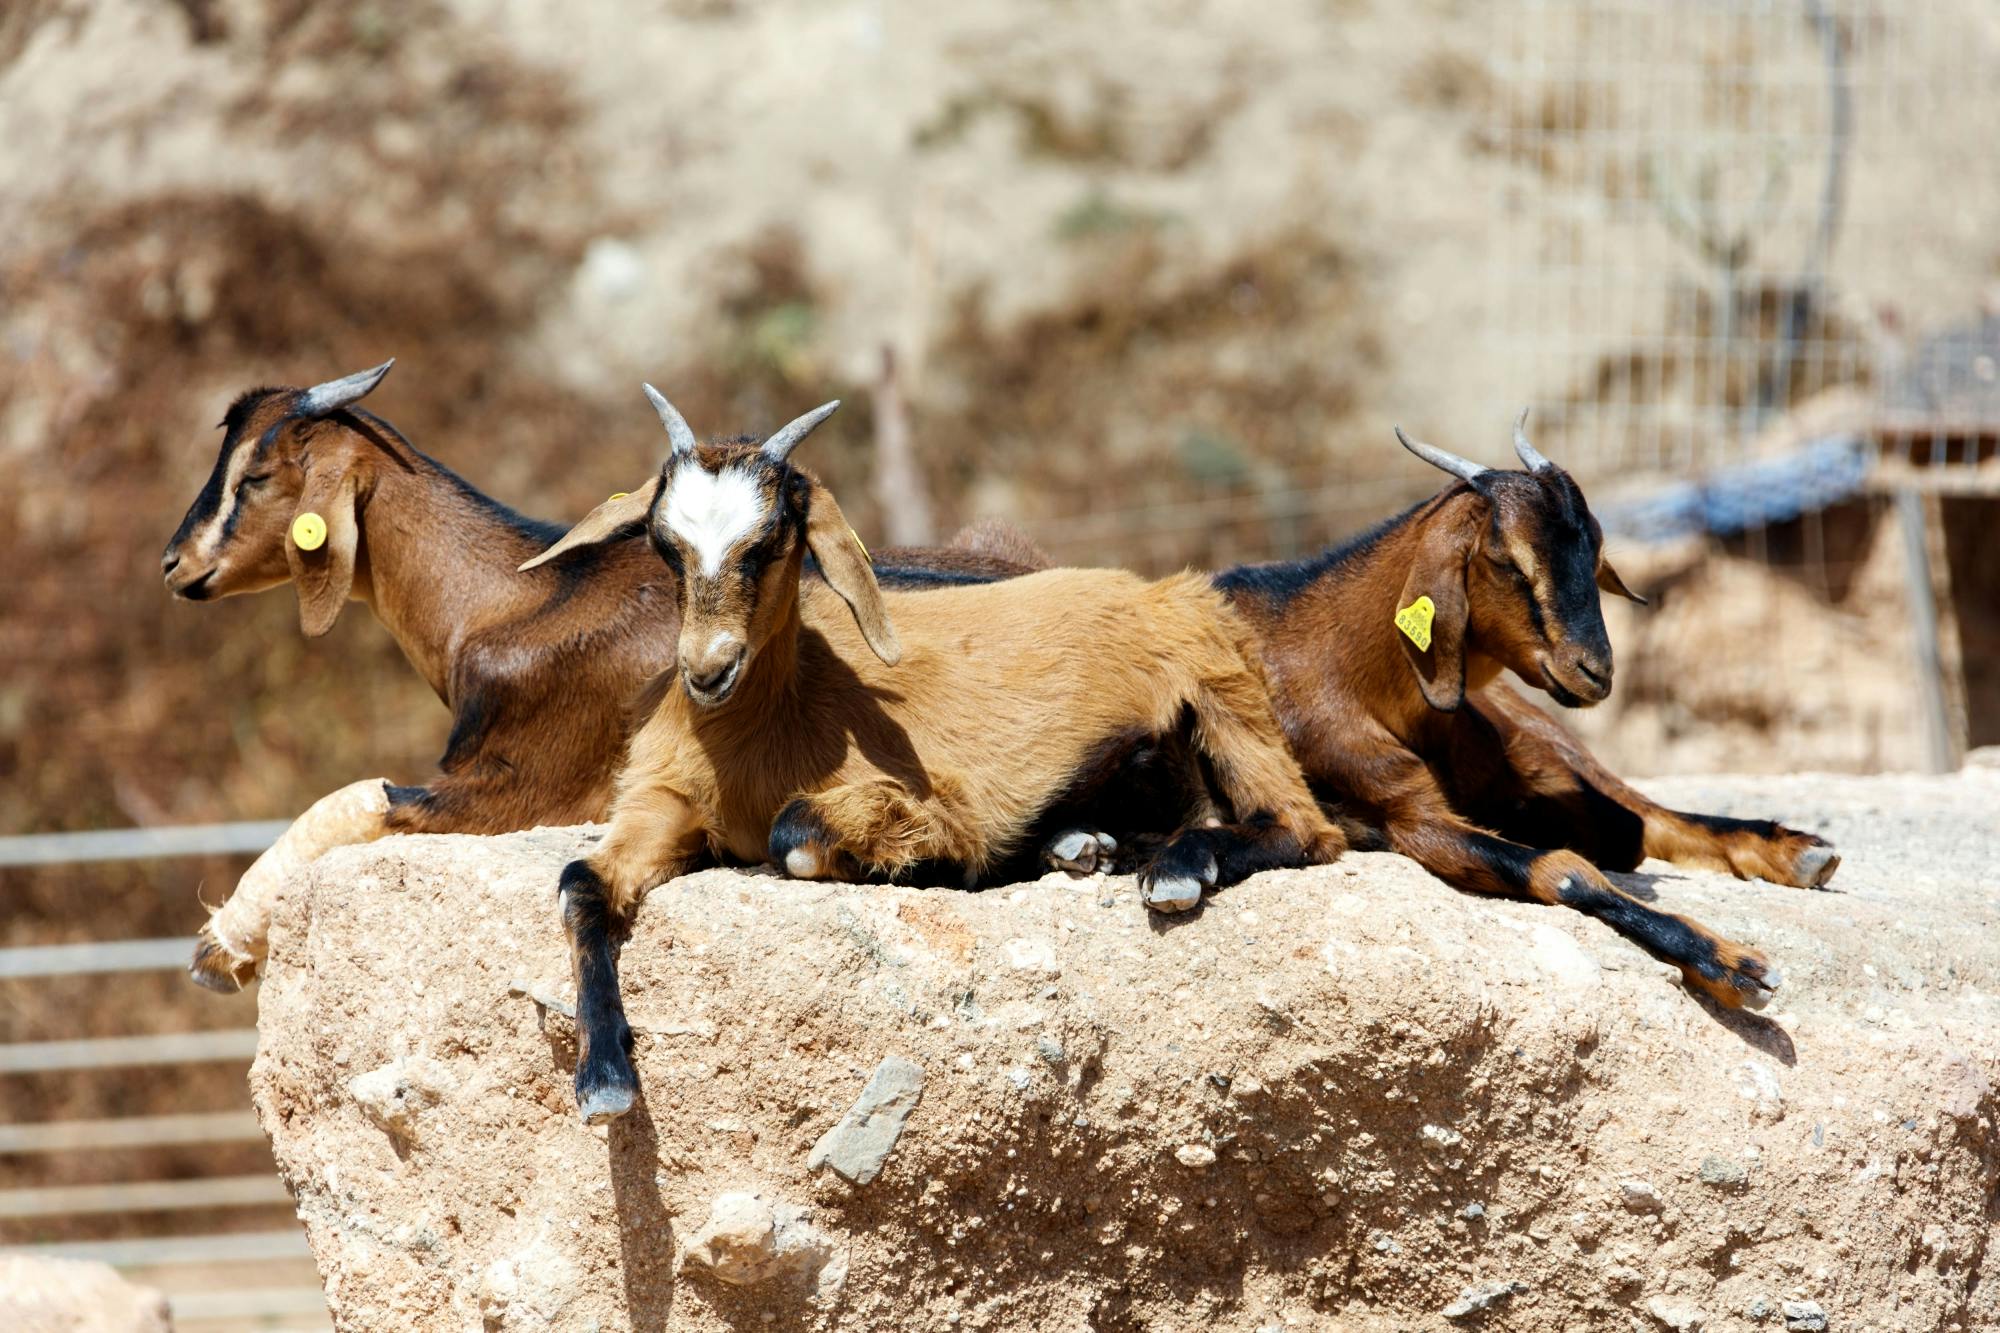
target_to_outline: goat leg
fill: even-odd
[[[254,978],[267,951],[268,930],[275,904],[289,883],[319,856],[333,847],[370,841],[385,835],[389,801],[384,780],[370,779],[351,784],[320,799],[297,819],[246,871],[227,900],[213,911],[200,929],[189,971],[194,982],[223,994],[236,992]]]
[[[775,816],[767,844],[767,856],[793,878],[851,880],[869,872],[892,876],[928,858],[954,862],[964,861],[943,839],[944,824],[929,803],[914,796],[899,783],[885,779],[844,784],[792,800]],[[933,787],[943,792],[957,786],[947,776],[933,775]]]
[[[1762,1009],[1773,997],[1783,978],[1761,953],[1721,937],[1696,922],[1657,909],[1613,886],[1595,866],[1574,851],[1537,849],[1510,842],[1446,814],[1424,819],[1392,818],[1387,829],[1392,847],[1459,889],[1570,907],[1600,920],[1654,956],[1679,968],[1688,985],[1725,1007]]]
[[[1204,891],[1233,884],[1266,869],[1294,868],[1333,857],[1311,853],[1298,832],[1267,813],[1259,813],[1238,824],[1190,828],[1175,835],[1138,874],[1142,900],[1151,909],[1164,912],[1182,912],[1197,905]]]
[[[558,896],[560,912],[570,946],[577,999],[576,1020],[579,1046],[574,1085],[579,1110],[585,1124],[602,1124],[625,1114],[637,1100],[638,1082],[630,1061],[631,1032],[622,1005],[612,941],[613,916],[608,887],[586,859],[570,862],[562,873]]]
[[[1496,824],[1501,832],[1532,841],[1552,825],[1561,825],[1561,843],[1611,870],[1631,869],[1647,856],[1681,865],[1803,888],[1824,887],[1841,862],[1836,850],[1822,838],[1772,822],[1679,812],[1659,805],[1615,776],[1554,719],[1502,684],[1481,692],[1475,704],[1503,743],[1507,762],[1537,805],[1560,807],[1562,818],[1534,820],[1536,833],[1515,829],[1504,815]]]

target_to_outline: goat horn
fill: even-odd
[[[346,406],[361,399],[374,389],[388,373],[395,363],[393,357],[374,368],[322,383],[304,391],[300,400],[299,410],[303,415],[320,416]]]
[[[835,399],[795,419],[765,441],[760,449],[764,457],[773,462],[784,463],[795,447],[842,404]]]
[[[1549,468],[1552,464],[1529,441],[1525,432],[1525,424],[1530,410],[1524,406],[1515,422],[1513,436],[1515,450],[1522,463],[1532,472],[1539,472]]]
[[[644,390],[666,430],[670,441],[671,453],[675,455],[692,454],[699,442],[683,417],[659,391],[648,383],[643,385]]]
[[[1489,470],[1485,467],[1426,443],[1412,439],[1398,426],[1394,428],[1397,438],[1406,449],[1429,464],[1469,482],[1476,481]]]

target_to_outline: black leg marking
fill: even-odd
[[[1196,905],[1204,889],[1233,885],[1261,870],[1304,866],[1304,850],[1298,840],[1269,815],[1260,813],[1237,825],[1186,830],[1174,837],[1140,873],[1141,895],[1148,906],[1160,911],[1181,912]]]
[[[1661,960],[1694,971],[1711,982],[1725,983],[1739,992],[1746,1007],[1762,1008],[1783,981],[1775,969],[1768,969],[1750,958],[1725,961],[1718,950],[1718,941],[1686,920],[1655,910],[1646,904],[1570,876],[1558,888],[1558,898],[1564,904],[1599,919]]]
[[[612,924],[603,882],[586,861],[577,860],[564,867],[559,888],[561,915],[570,941],[577,992],[577,1022],[581,1045],[574,1085],[580,1112],[586,1124],[605,1123],[628,1112],[636,1100],[639,1086],[629,1058],[632,1035],[623,1010],[611,940]]]
[[[833,875],[838,853],[832,834],[809,798],[799,796],[784,806],[774,820],[767,844],[767,853],[771,862],[783,868],[786,874],[794,878],[817,879]]]

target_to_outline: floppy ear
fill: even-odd
[[[1648,605],[1647,599],[1631,591],[1608,560],[1600,559],[1595,576],[1597,586],[1603,591],[1622,597],[1640,605]]]
[[[808,498],[806,543],[828,584],[847,602],[868,645],[885,664],[895,665],[900,657],[900,642],[887,614],[869,558],[829,491],[815,482]]]
[[[1465,635],[1468,617],[1466,586],[1467,568],[1472,549],[1474,507],[1469,497],[1459,502],[1457,513],[1440,510],[1426,526],[1426,535],[1406,578],[1395,611],[1411,606],[1421,597],[1428,597],[1434,608],[1428,649],[1422,649],[1399,629],[1395,635],[1416,674],[1426,701],[1439,711],[1454,712],[1463,701],[1465,685]]]
[[[611,498],[600,504],[548,549],[518,566],[518,571],[525,571],[539,566],[572,549],[602,543],[615,537],[622,531],[645,520],[661,486],[661,478],[657,474],[637,490]]]
[[[301,629],[308,638],[319,637],[331,628],[350,596],[359,536],[355,510],[359,479],[353,469],[328,458],[315,467],[310,466],[292,526],[285,535],[285,551],[298,599]],[[308,515],[317,515],[324,525],[316,533],[308,526]],[[302,535],[309,541],[316,535],[322,539],[309,550],[300,545]]]

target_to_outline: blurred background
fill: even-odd
[[[661,384],[702,432],[763,431],[834,395],[848,401],[805,455],[870,542],[940,540],[970,518],[1011,518],[1061,560],[1167,570],[1305,553],[1437,489],[1440,479],[1394,445],[1390,425],[1502,465],[1514,413],[1591,494],[1622,572],[1654,605],[1608,608],[1621,669],[1612,701],[1570,721],[1621,772],[1945,769],[2000,731],[2000,8],[1973,0],[1272,0],[1251,10],[1219,0],[768,0],[5,0],[0,29],[0,834],[19,835],[279,820],[357,777],[421,781],[443,745],[447,715],[364,609],[307,645],[288,592],[195,606],[165,597],[157,555],[212,465],[223,407],[253,384],[306,384],[399,358],[368,406],[483,489],[531,514],[566,521],[655,466],[663,443],[637,383]],[[170,1291],[185,1328],[323,1325],[310,1263],[246,1102],[255,1000],[198,993],[177,971],[186,938],[269,831],[256,825],[179,834],[193,854],[134,859],[126,842],[0,841],[0,1243],[107,1259]]]

